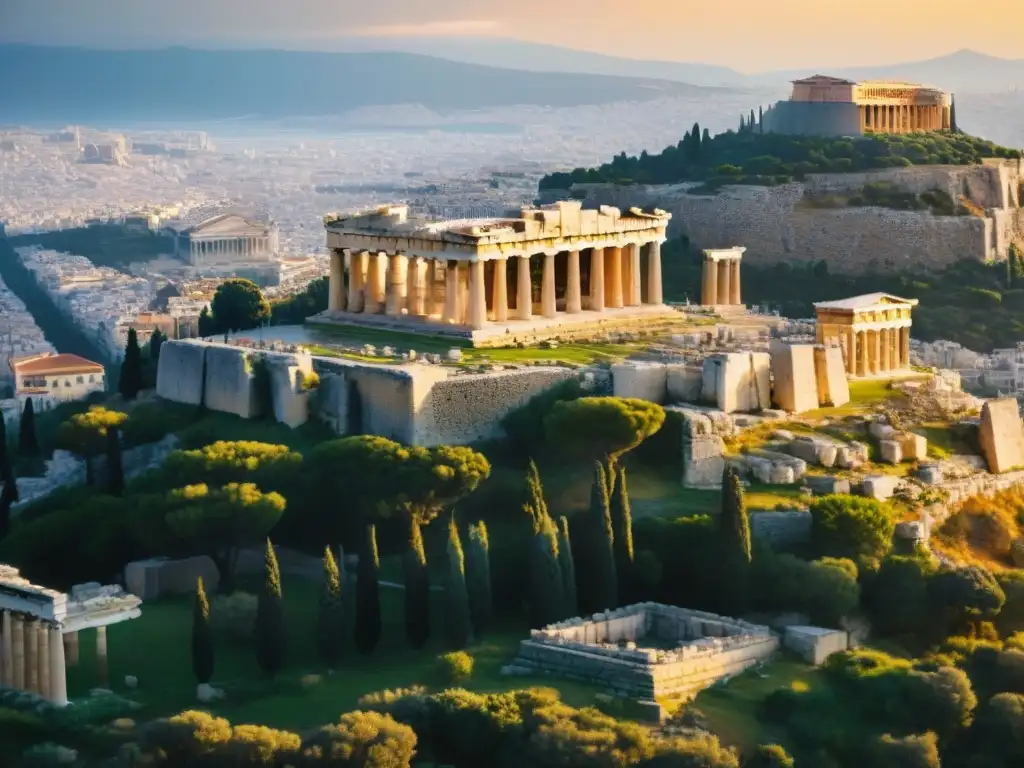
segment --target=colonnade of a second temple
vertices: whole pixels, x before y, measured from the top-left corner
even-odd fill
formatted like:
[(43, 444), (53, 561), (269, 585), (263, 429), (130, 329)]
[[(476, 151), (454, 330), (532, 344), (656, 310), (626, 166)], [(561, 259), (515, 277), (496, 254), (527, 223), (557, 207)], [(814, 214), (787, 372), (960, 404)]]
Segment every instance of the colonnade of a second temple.
[(328, 311), (417, 317), (480, 329), (490, 322), (554, 318), (560, 315), (663, 303), (660, 240), (613, 247), (591, 247), (547, 253), (496, 258), (435, 259), (422, 256), (335, 248), (332, 252)]
[(846, 333), (846, 366), (848, 374), (855, 377), (869, 376), (909, 368), (910, 364), (910, 326), (886, 327), (875, 329), (858, 329), (853, 325)]

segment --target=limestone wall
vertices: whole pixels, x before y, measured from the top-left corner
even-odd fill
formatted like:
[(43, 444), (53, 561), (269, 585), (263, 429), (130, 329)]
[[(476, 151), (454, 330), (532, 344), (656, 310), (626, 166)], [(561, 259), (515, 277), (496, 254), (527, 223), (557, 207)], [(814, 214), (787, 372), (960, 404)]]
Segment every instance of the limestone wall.
[(234, 414), (247, 419), (260, 415), (252, 360), (250, 354), (244, 350), (226, 346), (211, 346), (205, 349), (205, 379), (204, 404), (211, 410)]
[[(758, 264), (827, 262), (834, 273), (853, 273), (904, 269), (911, 265), (925, 269), (941, 269), (963, 258), (1005, 260), (1010, 242), (1024, 243), (1024, 209), (1020, 209), (1019, 184), (1024, 178), (1024, 169), (1019, 161), (995, 161), (979, 166), (920, 166), (844, 174), (812, 174), (804, 181), (771, 187), (729, 186), (712, 195), (688, 194), (697, 184), (650, 186), (587, 185), (587, 205), (656, 206), (673, 213), (668, 229), (669, 238), (686, 234), (697, 249), (746, 245), (745, 260)], [(879, 181), (916, 193), (939, 188), (956, 201), (963, 197), (985, 210), (987, 216), (935, 216), (928, 212), (897, 211), (883, 208), (821, 208), (808, 204), (805, 197), (845, 193)]]
[(784, 547), (807, 543), (810, 539), (812, 518), (809, 510), (793, 510), (780, 511), (761, 511), (750, 515), (750, 528), (752, 538), (765, 541), (775, 547)]
[(170, 401), (197, 406), (203, 404), (203, 395), (205, 374), (204, 367), (206, 350), (212, 345), (184, 340), (168, 340), (161, 348), (157, 377), (157, 395)]

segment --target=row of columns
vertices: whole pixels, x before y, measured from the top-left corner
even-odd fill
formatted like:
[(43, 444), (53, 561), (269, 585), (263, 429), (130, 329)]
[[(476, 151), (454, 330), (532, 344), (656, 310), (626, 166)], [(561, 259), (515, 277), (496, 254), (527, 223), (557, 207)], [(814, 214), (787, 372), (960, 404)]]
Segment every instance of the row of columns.
[(217, 261), (228, 259), (240, 259), (272, 253), (277, 250), (276, 237), (270, 236), (260, 237), (236, 237), (208, 240), (190, 240), (190, 254), (192, 263), (197, 264), (209, 259)]
[(912, 132), (950, 130), (950, 108), (940, 105), (858, 105), (861, 132), (907, 133)]
[[(32, 617), (28, 617), (9, 611), (3, 611), (0, 620), (0, 686), (32, 692), (60, 706), (67, 705), (65, 649), (65, 639), (59, 626)], [(69, 635), (73, 640), (77, 661), (77, 634)]]
[(903, 326), (875, 329), (858, 330), (854, 327), (848, 331), (846, 339), (846, 367), (849, 376), (858, 377), (882, 374), (892, 371), (907, 369), (910, 365), (910, 327)]
[(740, 262), (739, 258), (725, 259), (713, 259), (705, 258), (703, 262), (701, 304), (705, 306), (738, 305), (742, 304), (741, 295), (740, 272)]
[[(485, 260), (445, 260), (444, 284), (436, 280), (435, 261), (418, 256), (352, 251), (348, 253), (348, 285), (345, 289), (345, 253), (333, 251), (331, 261), (328, 310), (370, 314), (382, 312), (390, 316), (409, 315), (423, 317), (438, 315), (443, 323), (470, 325), (474, 329), (482, 329), (488, 321), (485, 270)], [(643, 305), (641, 244), (633, 243), (623, 247), (591, 248), (587, 309), (593, 311)], [(504, 322), (511, 319), (507, 270), (509, 258), (518, 258), (515, 292), (515, 320), (531, 320), (534, 314), (533, 287), (530, 255), (494, 259), (491, 302), (493, 322)], [(565, 313), (574, 315), (584, 310), (580, 250), (566, 251)], [(543, 254), (540, 290), (540, 314), (547, 319), (558, 315), (555, 277), (556, 253)], [(663, 304), (660, 241), (647, 242), (647, 304)]]

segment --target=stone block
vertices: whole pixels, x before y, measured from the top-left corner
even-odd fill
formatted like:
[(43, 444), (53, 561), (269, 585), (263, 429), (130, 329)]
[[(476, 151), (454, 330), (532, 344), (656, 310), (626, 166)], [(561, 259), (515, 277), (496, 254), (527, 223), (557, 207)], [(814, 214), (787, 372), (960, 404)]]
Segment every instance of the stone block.
[(770, 406), (770, 359), (766, 353), (728, 353), (709, 356), (703, 361), (701, 402), (713, 405), (725, 413), (757, 411)]
[(850, 401), (849, 387), (841, 347), (819, 345), (814, 348), (814, 362), (819, 406), (841, 407)]
[(127, 591), (146, 601), (170, 595), (185, 595), (194, 593), (197, 579), (202, 577), (206, 590), (210, 593), (215, 592), (219, 584), (220, 574), (212, 559), (204, 555), (179, 560), (153, 559), (128, 563), (125, 567), (125, 584)]
[(846, 478), (829, 475), (808, 475), (804, 480), (807, 485), (815, 495), (849, 494), (851, 490), (850, 482)]
[(816, 627), (802, 626), (790, 626), (785, 629), (783, 643), (784, 647), (798, 654), (805, 662), (816, 665), (822, 665), (827, 658), (833, 654), (849, 650), (849, 637), (847, 632)]
[(271, 397), (275, 418), (278, 422), (294, 428), (307, 422), (309, 415), (309, 403), (310, 393), (304, 386), (305, 379), (312, 371), (312, 361), (309, 353), (296, 353), (294, 354), (266, 354), (265, 361), (270, 379)]
[(908, 432), (902, 432), (897, 436), (901, 449), (904, 460), (915, 461), (923, 460), (927, 458), (927, 440), (924, 436)]
[(1024, 467), (1024, 431), (1016, 398), (1004, 398), (986, 402), (982, 409), (979, 436), (982, 454), (991, 473), (998, 474), (1017, 468)]
[(789, 443), (787, 450), (793, 455), (810, 464), (830, 468), (835, 465), (838, 455), (839, 446), (832, 441), (810, 437), (797, 437)]
[(897, 523), (894, 533), (895, 537), (907, 541), (915, 543), (926, 543), (928, 539), (928, 534), (927, 527), (921, 521), (906, 521)]
[(886, 422), (882, 421), (872, 421), (868, 428), (869, 434), (873, 437), (879, 440), (885, 440), (892, 439), (895, 434), (895, 429)]
[(667, 402), (696, 402), (700, 400), (703, 381), (703, 372), (700, 366), (680, 364), (667, 364), (666, 368)]
[(869, 498), (873, 498), (880, 501), (885, 501), (891, 498), (900, 481), (899, 477), (888, 475), (873, 475), (864, 478), (862, 484), (862, 495)]
[(894, 464), (898, 464), (902, 462), (903, 458), (901, 443), (896, 440), (882, 440), (879, 444), (880, 455), (883, 462)]
[(346, 434), (348, 426), (348, 404), (350, 395), (348, 382), (343, 373), (331, 373), (321, 376), (320, 383), (315, 396), (315, 410), (318, 417), (324, 422), (329, 425), (336, 434), (342, 435)]
[(233, 414), (247, 419), (259, 416), (262, 405), (259, 401), (251, 353), (242, 347), (218, 346), (211, 345), (205, 351), (205, 380), (204, 405), (211, 410)]
[(751, 535), (754, 539), (765, 541), (774, 546), (789, 546), (806, 543), (810, 540), (812, 520), (810, 512), (806, 510), (785, 510), (783, 511), (759, 511), (749, 516)]
[(654, 725), (659, 725), (663, 724), (667, 717), (664, 707), (655, 700), (637, 700), (636, 707), (638, 721)]
[(771, 370), (774, 383), (773, 401), (779, 408), (792, 413), (800, 413), (818, 408), (818, 398), (813, 345), (786, 344), (778, 341), (772, 343), (770, 350)]
[(168, 340), (161, 348), (157, 374), (157, 395), (169, 401), (197, 406), (203, 404), (203, 397), (205, 376), (204, 371), (205, 355), (208, 345), (198, 342), (183, 340)]
[(626, 362), (612, 365), (613, 396), (627, 398), (636, 398), (660, 404), (665, 403), (668, 395), (667, 368), (664, 364), (648, 362)]
[(917, 472), (917, 476), (920, 481), (928, 485), (940, 485), (943, 481), (943, 475), (941, 467), (937, 465), (921, 465)]

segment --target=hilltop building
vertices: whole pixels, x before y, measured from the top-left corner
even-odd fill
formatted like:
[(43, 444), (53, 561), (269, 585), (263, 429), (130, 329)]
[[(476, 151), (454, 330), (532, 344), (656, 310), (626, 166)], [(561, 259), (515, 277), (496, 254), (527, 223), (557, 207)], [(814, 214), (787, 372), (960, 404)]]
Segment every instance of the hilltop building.
[(22, 407), (27, 399), (32, 398), (37, 410), (48, 410), (59, 403), (84, 399), (94, 392), (101, 392), (106, 389), (104, 366), (76, 355), (45, 353), (31, 356), (11, 358), (9, 362), (14, 381), (14, 393)]
[(868, 81), (860, 83), (820, 74), (793, 81), (790, 100), (778, 102), (764, 113), (762, 123), (764, 132), (800, 135), (829, 136), (856, 136), (877, 133), (903, 133), (950, 130), (952, 122), (952, 96), (947, 92), (917, 84), (891, 81)]
[(539, 208), (527, 208), (502, 218), (438, 221), (410, 217), (408, 206), (386, 206), (367, 213), (327, 218), (326, 227), (331, 260), (329, 306), (319, 321), (365, 324), (461, 336), (476, 343), (579, 334), (650, 321), (653, 316), (674, 314), (662, 302), (661, 246), (671, 214), (658, 210), (602, 208), (584, 211), (578, 201), (566, 201)]
[(886, 293), (873, 293), (841, 300), (815, 303), (817, 342), (841, 347), (844, 351), (844, 359), (849, 377), (870, 377), (910, 368), (910, 343), (911, 311), (919, 302), (915, 299), (906, 299)]
[(175, 239), (175, 255), (197, 269), (211, 268), (236, 267), (261, 262), (268, 262), (279, 249), (279, 233), (274, 225), (252, 219), (238, 213), (229, 212), (203, 218), (198, 221), (180, 221), (167, 224), (167, 233)]

